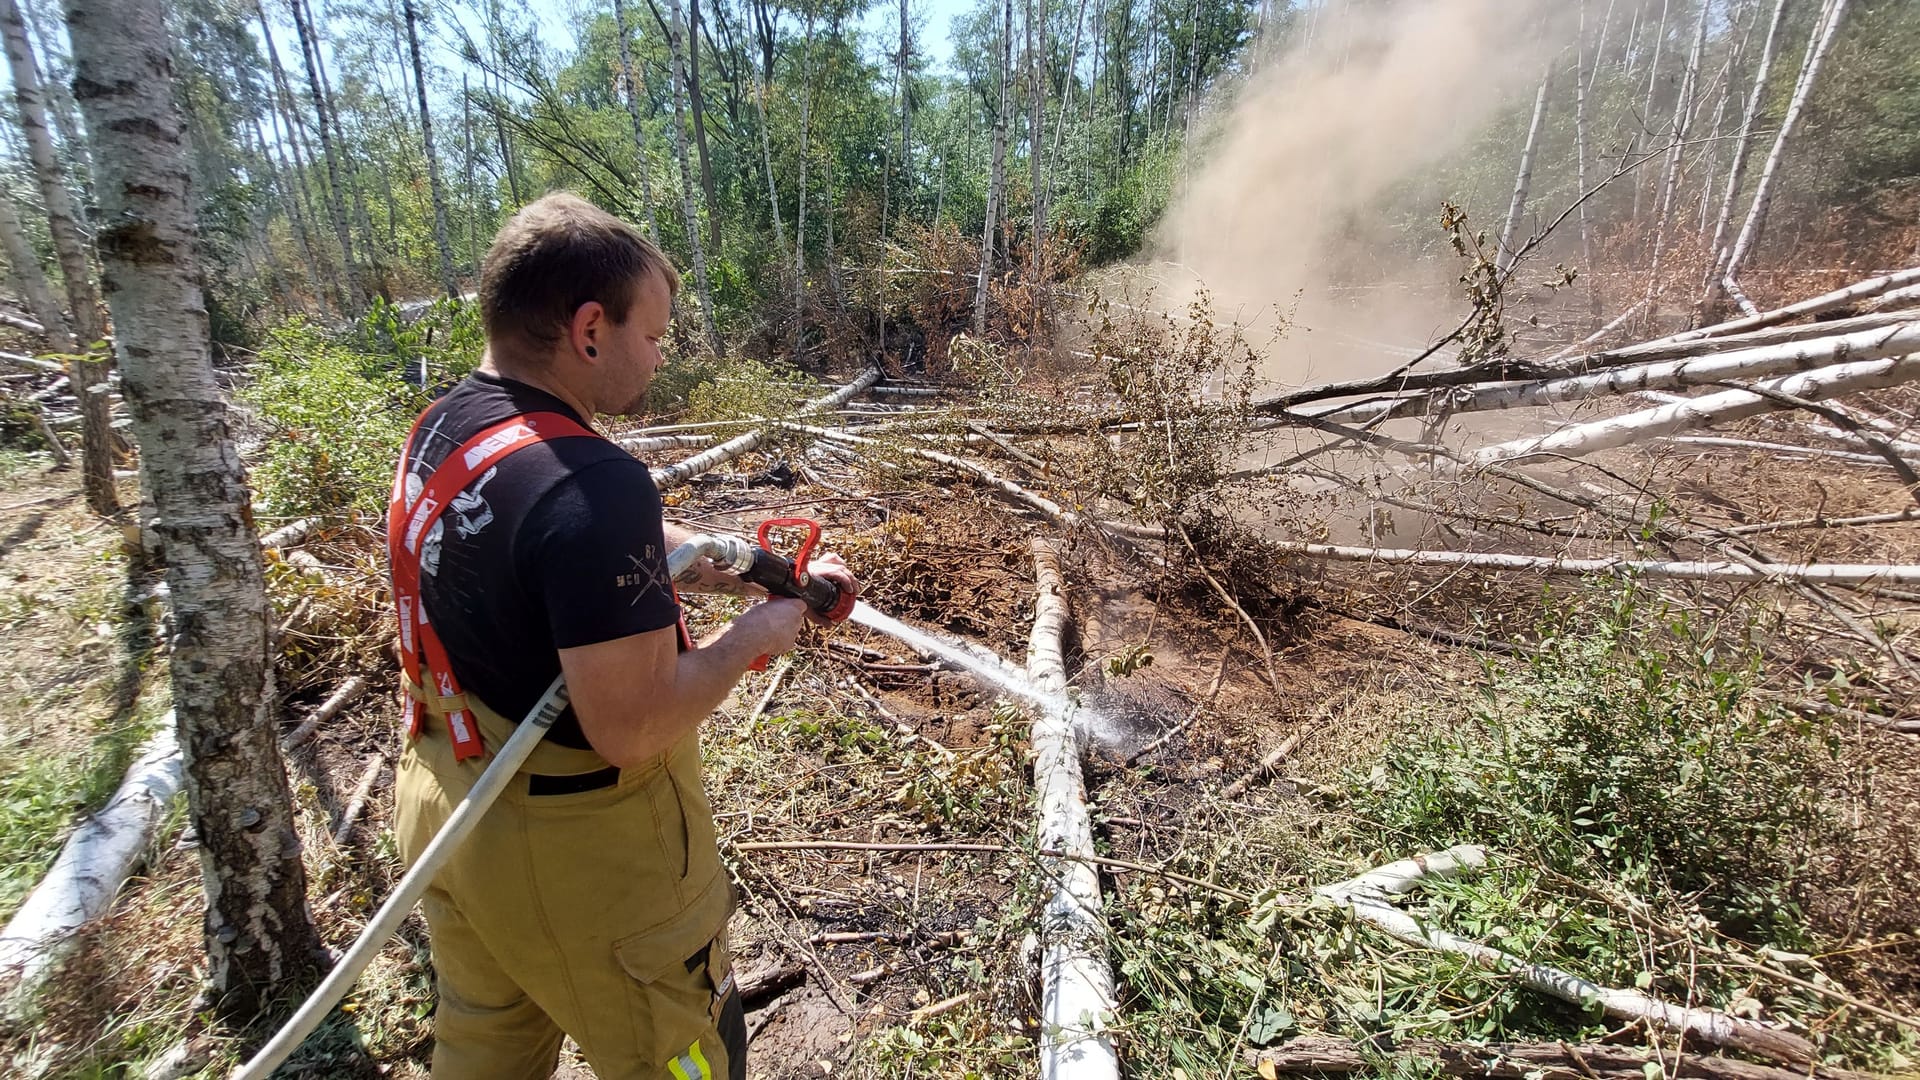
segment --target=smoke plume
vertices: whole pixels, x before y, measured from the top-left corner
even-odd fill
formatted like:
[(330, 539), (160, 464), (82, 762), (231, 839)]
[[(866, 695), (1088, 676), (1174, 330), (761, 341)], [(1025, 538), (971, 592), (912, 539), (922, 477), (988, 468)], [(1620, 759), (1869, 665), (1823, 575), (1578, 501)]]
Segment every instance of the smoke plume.
[[(1284, 49), (1263, 41), (1264, 56), (1225, 114), (1196, 135), (1196, 154), (1154, 237), (1159, 300), (1169, 305), (1182, 303), (1199, 287), (1211, 292), (1217, 312), (1248, 324), (1253, 339), (1275, 315), (1294, 314), (1294, 328), (1267, 348), (1267, 378), (1288, 383), (1363, 376), (1386, 370), (1407, 359), (1405, 351), (1456, 325), (1463, 309), (1443, 287), (1460, 271), (1448, 258), (1414, 258), (1414, 238), (1395, 233), (1409, 215), (1389, 213), (1388, 205), (1422, 207), (1420, 227), (1435, 227), (1442, 198), (1462, 199), (1431, 176), (1437, 164), (1476, 138), (1487, 121), (1535, 88), (1550, 51), (1573, 34), (1543, 31), (1543, 21), (1547, 0), (1404, 0), (1297, 15)], [(1506, 202), (1473, 207), (1475, 224), (1496, 233)]]

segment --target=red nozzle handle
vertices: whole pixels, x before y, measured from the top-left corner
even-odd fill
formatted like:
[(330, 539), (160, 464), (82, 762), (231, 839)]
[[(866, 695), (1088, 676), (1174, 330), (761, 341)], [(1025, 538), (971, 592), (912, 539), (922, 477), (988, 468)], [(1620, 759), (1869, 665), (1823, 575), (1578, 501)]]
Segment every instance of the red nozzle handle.
[(757, 540), (762, 549), (773, 551), (769, 541), (771, 529), (782, 527), (794, 527), (806, 529), (806, 535), (792, 560), (795, 579), (803, 584), (807, 579), (807, 567), (812, 553), (821, 538), (821, 530), (818, 522), (805, 518), (792, 517), (770, 519), (760, 523), (757, 534)]

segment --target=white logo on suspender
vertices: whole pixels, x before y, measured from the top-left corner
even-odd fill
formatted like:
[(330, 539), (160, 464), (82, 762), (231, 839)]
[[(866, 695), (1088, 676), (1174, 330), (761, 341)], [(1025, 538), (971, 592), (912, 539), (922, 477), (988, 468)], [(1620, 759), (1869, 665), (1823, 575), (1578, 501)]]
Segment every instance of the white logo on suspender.
[(495, 453), (523, 440), (535, 437), (533, 430), (524, 423), (516, 423), (511, 427), (501, 431), (467, 450), (463, 457), (465, 466), (470, 470), (477, 467), (479, 463)]

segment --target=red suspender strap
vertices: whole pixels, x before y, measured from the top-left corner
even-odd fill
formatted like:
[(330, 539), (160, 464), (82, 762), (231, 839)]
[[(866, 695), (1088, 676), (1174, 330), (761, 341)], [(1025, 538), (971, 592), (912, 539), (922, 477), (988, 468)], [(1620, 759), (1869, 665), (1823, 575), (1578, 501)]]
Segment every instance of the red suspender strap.
[[(421, 598), (420, 552), (426, 538), (450, 502), (480, 476), (516, 451), (551, 439), (577, 437), (600, 438), (595, 432), (558, 413), (529, 413), (486, 428), (455, 450), (434, 470), (416, 499), (407, 502), (408, 452), (425, 416), (423, 411), (403, 447), (390, 502), (388, 544), (403, 673), (428, 701), (441, 702), (458, 761), (484, 754), (485, 746), (452, 671), (444, 649), (428, 620)], [(410, 692), (402, 706), (410, 735), (420, 734), (423, 706)]]

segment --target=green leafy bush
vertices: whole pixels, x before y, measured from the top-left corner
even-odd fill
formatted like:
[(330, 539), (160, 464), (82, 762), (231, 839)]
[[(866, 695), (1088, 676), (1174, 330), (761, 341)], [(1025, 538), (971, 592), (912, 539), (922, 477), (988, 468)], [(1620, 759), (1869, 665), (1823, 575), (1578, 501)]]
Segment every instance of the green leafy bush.
[(1744, 643), (1697, 630), (1683, 615), (1643, 607), (1645, 598), (1629, 584), (1601, 611), (1561, 608), (1548, 618), (1538, 652), (1516, 669), (1491, 671), (1467, 723), (1442, 727), (1394, 747), (1365, 775), (1353, 777), (1352, 808), (1371, 828), (1383, 859), (1473, 841), (1547, 872), (1611, 885), (1662, 904), (1684, 898), (1731, 933), (1794, 945), (1812, 860), (1832, 829), (1821, 786), (1832, 765), (1831, 750), (1811, 723), (1755, 695), (1759, 655)]
[(423, 305), (396, 305), (376, 296), (368, 310), (353, 327), (350, 337), (355, 346), (371, 357), (383, 357), (399, 378), (417, 385), (446, 386), (461, 379), (479, 365), (485, 350), (485, 332), (478, 303), (441, 296)]
[(269, 332), (253, 382), (242, 394), (267, 431), (264, 458), (253, 474), (263, 513), (276, 516), (326, 515), (354, 511), (376, 516), (384, 511), (397, 453), (411, 423), (425, 403), (425, 396), (405, 382), (392, 353), (371, 352), (334, 339), (310, 323), (297, 318)]

